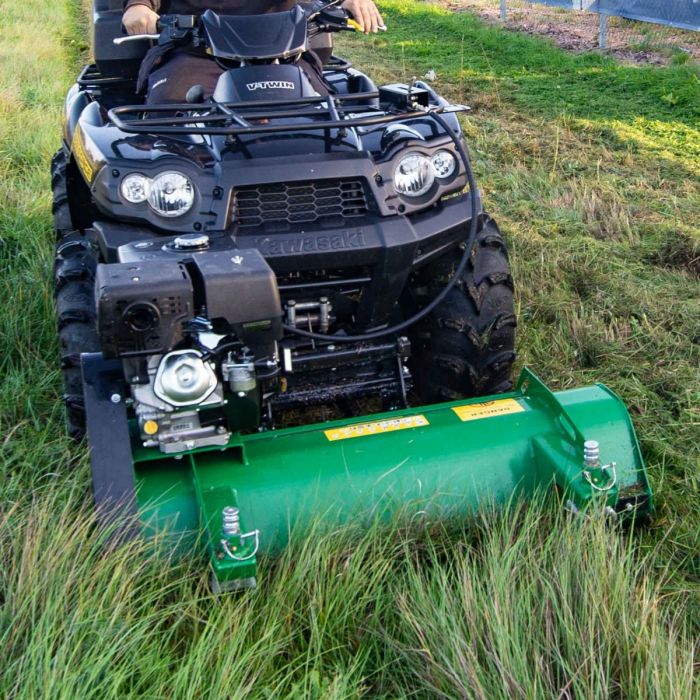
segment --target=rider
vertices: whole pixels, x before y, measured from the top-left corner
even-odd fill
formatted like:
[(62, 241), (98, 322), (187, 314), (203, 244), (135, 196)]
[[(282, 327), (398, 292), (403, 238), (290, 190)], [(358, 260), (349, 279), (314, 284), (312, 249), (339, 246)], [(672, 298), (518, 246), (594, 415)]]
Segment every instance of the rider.
[[(223, 70), (217, 63), (198, 51), (181, 49), (171, 50), (155, 47), (146, 55), (139, 76), (139, 91), (147, 86), (147, 102), (151, 104), (183, 101), (188, 90), (193, 84), (203, 85), (205, 98), (211, 95)], [(259, 14), (288, 11), (297, 4), (297, 0), (207, 0), (204, 4), (194, 0), (125, 0), (122, 22), (128, 34), (157, 34), (156, 22), (159, 18), (159, 10), (164, 14), (201, 14), (206, 8), (222, 14)], [(365, 33), (375, 32), (383, 26), (383, 20), (373, 0), (345, 0), (341, 6), (350, 13)], [(327, 94), (328, 87), (323, 78), (321, 61), (315, 53), (307, 50), (299, 61), (314, 88), (320, 94)]]

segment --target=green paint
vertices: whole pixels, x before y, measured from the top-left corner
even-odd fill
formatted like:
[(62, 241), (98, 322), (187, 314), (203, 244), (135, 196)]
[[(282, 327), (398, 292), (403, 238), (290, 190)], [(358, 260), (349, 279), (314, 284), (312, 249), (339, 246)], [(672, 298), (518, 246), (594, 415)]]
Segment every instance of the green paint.
[[(287, 543), (292, 529), (303, 534), (305, 524), (320, 516), (330, 525), (370, 515), (425, 511), (446, 517), (465, 516), (487, 502), (506, 503), (514, 493), (529, 495), (539, 488), (556, 488), (563, 500), (581, 509), (615, 507), (621, 499), (645, 497), (639, 511), (652, 508), (650, 490), (632, 424), (622, 401), (603, 385), (552, 393), (526, 369), (513, 393), (256, 434), (236, 436), (225, 449), (208, 448), (188, 453), (178, 460), (150, 450), (135, 450), (135, 465), (139, 502), (150, 528), (167, 528), (176, 534), (203, 532), (213, 570), (219, 583), (254, 577), (255, 557), (235, 562), (222, 552), (222, 510), (226, 505), (240, 508), (242, 532), (259, 530), (261, 551), (277, 552)], [(583, 440), (592, 438), (600, 442), (602, 465), (615, 461), (617, 483), (606, 491), (596, 491), (583, 475)], [(426, 417), (428, 425), (332, 441), (324, 434), (328, 429), (417, 415)], [(453, 408), (506, 399), (515, 399), (525, 410), (462, 422)], [(253, 537), (242, 543), (235, 537), (229, 539), (241, 557), (251, 554)], [(590, 479), (603, 489), (611, 483), (610, 473), (593, 469)]]

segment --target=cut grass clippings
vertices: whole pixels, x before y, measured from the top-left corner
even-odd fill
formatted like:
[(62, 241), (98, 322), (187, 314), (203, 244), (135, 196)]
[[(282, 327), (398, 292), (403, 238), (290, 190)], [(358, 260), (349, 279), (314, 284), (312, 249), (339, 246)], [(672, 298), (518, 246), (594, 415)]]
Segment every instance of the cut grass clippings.
[(313, 532), (275, 561), (263, 561), (257, 593), (213, 598), (202, 560), (170, 563), (162, 545), (133, 544), (105, 550), (92, 513), (86, 452), (63, 436), (60, 375), (53, 321), (49, 159), (59, 145), (62, 100), (82, 61), (85, 32), (83, 11), (76, 1), (1, 3), (5, 39), (0, 47), (0, 258), (3, 307), (0, 313), (1, 504), (0, 509), (0, 696), (11, 698), (403, 698), (696, 698), (700, 625), (700, 413), (700, 277), (698, 273), (700, 202), (700, 102), (697, 73), (689, 66), (627, 67), (603, 56), (568, 55), (545, 41), (485, 25), (472, 16), (413, 1), (381, 3), (389, 33), (375, 37), (342, 37), (342, 51), (381, 82), (436, 72), (435, 88), (474, 109), (463, 121), (484, 199), (507, 235), (517, 287), (520, 360), (558, 388), (602, 380), (623, 396), (634, 418), (659, 508), (648, 528), (627, 534), (594, 520), (571, 523), (549, 503), (514, 507), (506, 514), (485, 513), (468, 525)]

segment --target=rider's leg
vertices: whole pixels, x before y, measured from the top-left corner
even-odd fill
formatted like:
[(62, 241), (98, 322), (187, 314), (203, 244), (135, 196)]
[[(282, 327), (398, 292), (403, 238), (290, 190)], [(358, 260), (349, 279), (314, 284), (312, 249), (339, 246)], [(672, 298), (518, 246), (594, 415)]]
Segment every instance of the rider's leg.
[(302, 56), (298, 63), (306, 75), (314, 90), (321, 95), (326, 95), (333, 92), (333, 89), (325, 79), (323, 75), (323, 67), (322, 62), (318, 55), (313, 51), (307, 51)]
[(188, 90), (195, 85), (202, 85), (205, 99), (213, 94), (217, 81), (224, 70), (211, 58), (196, 56), (182, 52), (175, 52), (168, 55), (166, 62), (151, 73), (148, 79), (147, 104), (155, 104), (184, 102)]
[[(183, 52), (174, 52), (167, 55), (164, 63), (151, 72), (148, 78), (147, 104), (179, 103), (184, 102), (188, 90), (195, 85), (201, 85), (204, 90), (204, 99), (210, 97), (215, 90), (218, 79), (224, 71), (212, 58), (197, 56)], [(312, 86), (320, 95), (327, 95), (332, 89), (324, 80), (321, 60), (311, 51), (304, 53), (298, 64), (304, 71)]]

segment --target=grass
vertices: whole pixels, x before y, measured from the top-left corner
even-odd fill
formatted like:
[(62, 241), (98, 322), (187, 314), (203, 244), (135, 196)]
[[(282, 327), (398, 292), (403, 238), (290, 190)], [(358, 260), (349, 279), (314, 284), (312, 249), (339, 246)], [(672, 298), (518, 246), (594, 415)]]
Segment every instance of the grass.
[(81, 62), (83, 16), (76, 0), (0, 6), (7, 38), (0, 47), (0, 253), (3, 308), (0, 314), (0, 433), (2, 437), (0, 521), (0, 696), (16, 698), (223, 698), (697, 698), (700, 623), (700, 413), (700, 233), (700, 90), (696, 71), (685, 64), (659, 68), (624, 66), (602, 56), (568, 56), (551, 45), (410, 0), (382, 2), (390, 32), (380, 37), (343, 39), (343, 52), (383, 81), (436, 71), (439, 90), (474, 107), (464, 124), (485, 199), (507, 235), (517, 281), (520, 359), (558, 388), (602, 380), (623, 396), (630, 407), (657, 496), (658, 511), (649, 529), (629, 535), (592, 521), (569, 523), (549, 505), (518, 506), (451, 530), (434, 525), (418, 529), (318, 532), (262, 567), (261, 588), (253, 595), (213, 598), (206, 589), (207, 577), (198, 559), (165, 566), (143, 542), (105, 551), (91, 513), (86, 452), (64, 438), (51, 291), (52, 240), (47, 162), (59, 143), (62, 99)]

